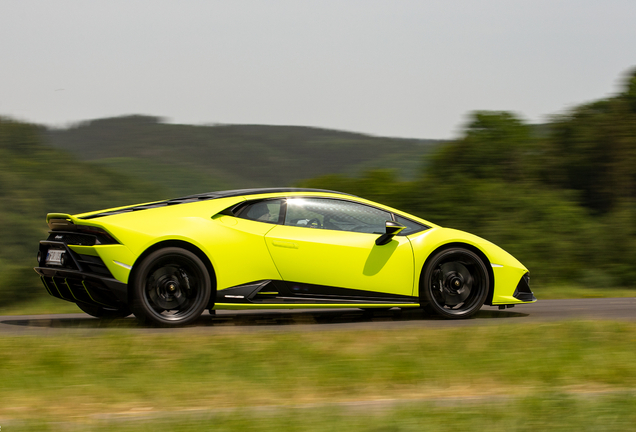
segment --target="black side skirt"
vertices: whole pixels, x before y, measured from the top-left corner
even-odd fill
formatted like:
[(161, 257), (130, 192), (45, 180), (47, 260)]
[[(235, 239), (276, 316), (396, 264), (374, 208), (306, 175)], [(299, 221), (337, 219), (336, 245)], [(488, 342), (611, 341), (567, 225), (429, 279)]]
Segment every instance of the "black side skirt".
[(217, 291), (216, 298), (216, 303), (255, 304), (341, 304), (345, 303), (358, 304), (419, 304), (419, 298), (411, 296), (398, 295), (368, 291), (310, 284), (276, 280), (262, 280)]

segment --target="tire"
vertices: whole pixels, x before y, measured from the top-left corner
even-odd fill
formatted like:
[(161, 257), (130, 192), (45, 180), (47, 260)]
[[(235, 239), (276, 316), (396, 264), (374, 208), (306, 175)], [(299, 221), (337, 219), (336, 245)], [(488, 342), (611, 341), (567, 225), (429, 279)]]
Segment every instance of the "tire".
[(420, 301), (426, 310), (447, 319), (459, 319), (472, 317), (481, 307), (487, 298), (489, 287), (489, 276), (486, 265), (478, 255), (468, 249), (460, 248), (449, 248), (438, 252), (430, 259), (424, 268), (420, 282)]
[(125, 305), (121, 305), (121, 307), (116, 309), (108, 308), (98, 305), (94, 305), (82, 303), (76, 303), (79, 308), (80, 309), (87, 314), (97, 318), (106, 319), (112, 319), (125, 318), (131, 314), (131, 310)]
[(132, 306), (133, 312), (140, 322), (166, 327), (172, 327), (186, 325), (194, 322), (208, 305), (211, 294), (211, 279), (206, 267), (199, 257), (187, 250), (175, 247), (169, 247), (152, 252), (143, 260), (135, 271), (133, 278), (132, 294)]

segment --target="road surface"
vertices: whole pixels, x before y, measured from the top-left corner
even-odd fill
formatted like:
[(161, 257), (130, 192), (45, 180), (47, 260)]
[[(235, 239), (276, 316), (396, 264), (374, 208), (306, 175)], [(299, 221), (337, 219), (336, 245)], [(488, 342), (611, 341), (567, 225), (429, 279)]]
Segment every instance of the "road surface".
[(503, 310), (485, 305), (472, 319), (451, 321), (422, 315), (421, 310), (393, 310), (371, 312), (354, 309), (271, 310), (251, 311), (217, 311), (215, 315), (204, 314), (194, 325), (185, 328), (167, 329), (142, 326), (132, 317), (111, 321), (100, 320), (82, 313), (72, 314), (13, 316), (0, 316), (0, 335), (31, 334), (90, 334), (124, 328), (133, 333), (147, 333), (193, 332), (205, 334), (266, 331), (318, 331), (344, 329), (430, 328), (441, 327), (460, 327), (499, 324), (504, 322), (517, 323), (528, 323), (567, 320), (607, 320), (636, 321), (636, 298), (600, 298), (596, 299), (545, 300), (532, 304), (526, 304)]

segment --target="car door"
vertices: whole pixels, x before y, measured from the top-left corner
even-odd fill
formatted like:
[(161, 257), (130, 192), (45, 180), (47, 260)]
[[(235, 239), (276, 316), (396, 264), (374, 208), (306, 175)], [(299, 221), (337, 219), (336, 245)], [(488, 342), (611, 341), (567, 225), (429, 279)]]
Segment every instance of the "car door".
[(272, 260), (264, 240), (264, 235), (278, 223), (282, 199), (270, 199), (244, 203), (241, 213), (236, 217), (225, 214), (218, 214), (212, 219), (220, 225), (211, 233), (207, 242), (214, 257), (215, 273), (217, 285), (217, 289), (223, 289), (256, 281), (270, 279), (275, 280), (280, 279), (280, 275)]
[(275, 264), (284, 280), (292, 282), (410, 296), (413, 290), (413, 254), (410, 242), (405, 236), (396, 236), (389, 244), (377, 246), (374, 241), (385, 232), (385, 222), (392, 219), (389, 212), (345, 199), (313, 198), (288, 198), (284, 224), (277, 225), (265, 235), (266, 243)]

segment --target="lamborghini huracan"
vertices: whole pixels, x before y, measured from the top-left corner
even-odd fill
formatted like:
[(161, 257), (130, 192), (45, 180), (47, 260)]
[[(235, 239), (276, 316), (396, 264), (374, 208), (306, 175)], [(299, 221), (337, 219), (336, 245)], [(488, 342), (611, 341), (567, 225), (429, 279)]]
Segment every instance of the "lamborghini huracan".
[(36, 270), (50, 295), (75, 303), (83, 311), (93, 316), (105, 318), (123, 317), (133, 313), (142, 322), (163, 326), (187, 325), (196, 320), (204, 310), (284, 308), (421, 308), (445, 318), (469, 318), (485, 304), (502, 308), (537, 301), (530, 289), (528, 271), (519, 261), (499, 247), (472, 234), (443, 227), (401, 211), (353, 195), (325, 190), (289, 188), (222, 191), (74, 215), (48, 213), (49, 238), (40, 242)]

